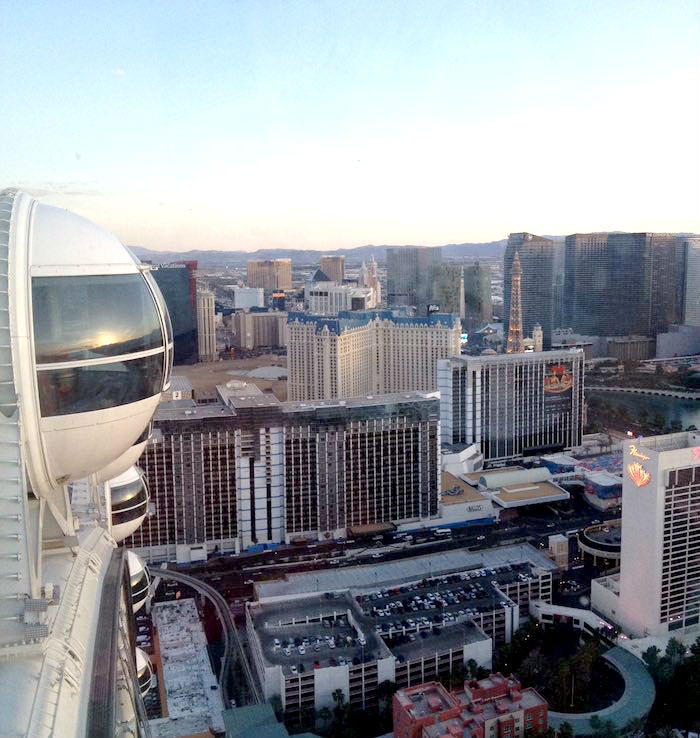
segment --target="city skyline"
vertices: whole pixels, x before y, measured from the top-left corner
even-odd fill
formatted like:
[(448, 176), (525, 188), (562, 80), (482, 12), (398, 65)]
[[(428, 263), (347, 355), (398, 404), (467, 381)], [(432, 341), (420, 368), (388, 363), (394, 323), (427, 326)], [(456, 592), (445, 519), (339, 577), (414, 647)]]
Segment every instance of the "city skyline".
[(126, 3), (111, 9), (108, 24), (99, 9), (32, 3), (9, 8), (2, 56), (11, 104), (3, 117), (5, 140), (16, 142), (0, 155), (1, 186), (15, 185), (97, 221), (127, 243), (160, 250), (289, 248), (325, 251), (371, 243), (435, 245), (498, 240), (511, 232), (560, 233), (605, 231), (699, 232), (700, 71), (696, 62), (698, 14), (696, 4), (679, 0), (672, 3), (589, 3), (585, 9), (571, 3), (415, 3), (339, 3), (210, 4), (203, 15), (192, 5)]

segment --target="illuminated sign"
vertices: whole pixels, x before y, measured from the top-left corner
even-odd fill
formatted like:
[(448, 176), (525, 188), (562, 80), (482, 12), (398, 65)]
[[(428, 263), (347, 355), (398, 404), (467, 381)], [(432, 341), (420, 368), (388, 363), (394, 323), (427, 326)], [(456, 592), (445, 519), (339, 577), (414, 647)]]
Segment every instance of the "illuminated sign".
[(439, 304), (431, 303), (433, 304), (428, 304), (427, 308), (427, 312), (428, 314), (435, 313), (439, 313), (440, 311), (440, 306)]
[(627, 474), (637, 487), (642, 487), (648, 484), (651, 479), (651, 475), (642, 464), (637, 462), (627, 465)]
[(547, 367), (544, 382), (544, 392), (550, 394), (561, 394), (570, 391), (573, 385), (573, 377), (569, 367), (560, 364)]
[(693, 449), (693, 453), (694, 457), (696, 460), (700, 460), (700, 447), (694, 447)]
[(631, 455), (642, 460), (649, 460), (650, 457), (644, 454), (637, 449), (636, 445), (632, 444), (629, 448), (630, 455)]

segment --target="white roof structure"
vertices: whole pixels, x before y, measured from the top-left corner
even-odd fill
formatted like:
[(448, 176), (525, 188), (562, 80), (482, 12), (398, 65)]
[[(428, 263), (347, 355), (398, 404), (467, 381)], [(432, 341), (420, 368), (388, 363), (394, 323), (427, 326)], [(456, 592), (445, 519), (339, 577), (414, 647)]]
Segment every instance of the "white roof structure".
[[(158, 633), (163, 667), (163, 678), (166, 691), (169, 718), (198, 718), (198, 722), (207, 724), (217, 731), (224, 731), (222, 698), (209, 658), (207, 641), (194, 600), (188, 598), (170, 602), (156, 603), (152, 609), (152, 619)], [(184, 735), (176, 732), (167, 735)], [(174, 729), (181, 730), (178, 726), (172, 725)]]

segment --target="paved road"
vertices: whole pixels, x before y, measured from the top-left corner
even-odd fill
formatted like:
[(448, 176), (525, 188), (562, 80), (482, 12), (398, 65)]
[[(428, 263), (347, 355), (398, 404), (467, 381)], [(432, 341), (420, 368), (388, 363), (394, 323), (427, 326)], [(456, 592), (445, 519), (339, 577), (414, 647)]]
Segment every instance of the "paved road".
[(201, 580), (192, 576), (160, 567), (154, 574), (162, 579), (178, 581), (187, 585), (209, 599), (214, 606), (222, 626), (225, 646), (220, 669), (219, 681), (225, 708), (233, 707), (228, 691), (229, 677), (233, 659), (232, 648), (232, 640), (235, 644), (238, 660), (245, 678), (248, 694), (240, 693), (236, 695), (236, 704), (262, 704), (263, 699), (256, 680), (243, 649), (241, 641), (227, 602), (217, 590)]

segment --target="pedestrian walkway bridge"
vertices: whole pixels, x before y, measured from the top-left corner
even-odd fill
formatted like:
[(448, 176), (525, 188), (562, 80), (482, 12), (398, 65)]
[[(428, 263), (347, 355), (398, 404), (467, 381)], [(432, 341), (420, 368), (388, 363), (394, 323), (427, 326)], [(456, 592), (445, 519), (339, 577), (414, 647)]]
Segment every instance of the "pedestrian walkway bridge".
[[(632, 719), (643, 718), (649, 713), (656, 695), (654, 683), (642, 661), (629, 651), (615, 645), (602, 656), (623, 678), (625, 687), (623, 695), (611, 705), (598, 711), (586, 713), (577, 713), (549, 712), (549, 726), (557, 730), (565, 721), (572, 726), (574, 735), (592, 735), (594, 730), (589, 721), (596, 715), (600, 720), (612, 722), (617, 729), (623, 729)], [(552, 623), (555, 619), (570, 618), (574, 626), (588, 633), (598, 631), (603, 633), (612, 626), (590, 610), (553, 605), (539, 601), (531, 601), (529, 613), (539, 621), (545, 623)]]
[(672, 397), (682, 399), (700, 401), (700, 392), (674, 390), (666, 389), (654, 389), (631, 387), (607, 386), (586, 386), (586, 390), (616, 392), (636, 394)]

